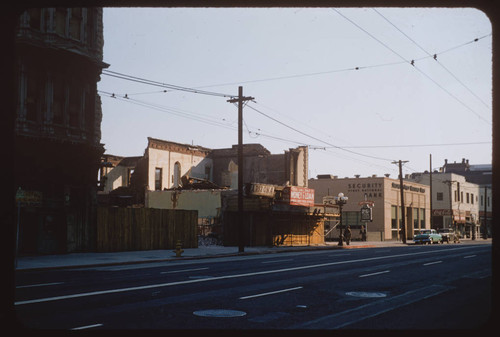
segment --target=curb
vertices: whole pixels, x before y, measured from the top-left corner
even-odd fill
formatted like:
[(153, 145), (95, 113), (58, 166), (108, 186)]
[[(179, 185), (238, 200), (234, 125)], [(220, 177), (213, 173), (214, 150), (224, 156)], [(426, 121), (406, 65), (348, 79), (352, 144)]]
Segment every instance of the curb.
[(343, 246), (333, 245), (331, 246), (306, 246), (302, 248), (283, 248), (282, 250), (272, 251), (268, 250), (259, 252), (227, 253), (211, 255), (190, 256), (172, 257), (152, 260), (136, 261), (122, 261), (102, 263), (95, 263), (71, 265), (55, 266), (42, 267), (22, 268), (15, 269), (15, 271), (31, 271), (54, 270), (71, 269), (86, 268), (114, 266), (153, 263), (173, 261), (180, 261), (197, 260), (213, 258), (218, 258), (238, 256), (247, 256), (267, 254), (273, 254), (291, 252), (311, 251), (322, 250), (352, 249), (363, 248), (376, 248), (376, 245), (363, 245), (349, 246), (345, 245)]

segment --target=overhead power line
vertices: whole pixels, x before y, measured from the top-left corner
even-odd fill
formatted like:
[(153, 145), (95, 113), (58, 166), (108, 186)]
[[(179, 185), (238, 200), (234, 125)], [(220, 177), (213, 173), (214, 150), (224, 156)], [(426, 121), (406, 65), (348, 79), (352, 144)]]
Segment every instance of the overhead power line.
[(423, 75), (451, 97), (477, 116), (478, 118), (491, 125), (491, 122), (483, 117), (471, 108), (445, 88), (437, 82), (416, 66), (415, 67), (414, 60), (408, 60), (391, 48), (386, 44), (377, 38), (372, 34), (336, 9), (332, 7), (332, 9), (345, 19), (355, 26), (361, 30), (373, 39), (378, 42), (393, 53), (403, 60), (407, 62), (413, 66), (413, 68)]
[(445, 70), (458, 82), (484, 105), (489, 109), (491, 109), (491, 107), (486, 103), (466, 85), (453, 73), (440, 62), (437, 57), (438, 53), (433, 55), (426, 50), (415, 41), (398, 27), (393, 23), (377, 10), (375, 8), (371, 8), (380, 16), (409, 40), (423, 51), (430, 57), (434, 58), (435, 61)]
[(249, 105), (248, 107), (253, 110), (269, 119), (273, 120), (279, 124), (305, 136), (318, 141), (322, 143), (326, 144), (333, 148), (335, 148), (354, 154), (361, 156), (379, 160), (388, 161), (392, 161), (392, 159), (385, 158), (374, 156), (364, 154), (350, 150), (346, 149), (346, 148), (335, 145), (308, 134), (304, 132), (286, 124), (275, 118), (270, 116), (255, 108)]
[[(408, 59), (403, 61), (391, 62), (372, 65), (351, 67), (317, 72), (299, 74), (280, 76), (260, 79), (250, 80), (235, 82), (231, 82), (201, 86), (197, 86), (196, 88), (202, 88), (217, 87), (233, 85), (238, 85), (252, 83), (272, 81), (296, 78), (315, 76), (350, 71), (354, 71), (387, 66), (399, 65), (405, 63), (409, 63)], [(420, 61), (428, 58), (432, 58), (436, 55), (441, 55), (475, 42), (490, 36), (492, 35), (491, 33), (475, 39), (450, 48), (440, 52), (430, 55), (419, 58), (415, 58), (414, 61)]]
[(160, 87), (178, 91), (190, 92), (190, 93), (207, 95), (220, 97), (233, 98), (238, 96), (236, 95), (226, 94), (201, 90), (193, 88), (184, 87), (176, 85), (168, 84), (150, 80), (120, 73), (108, 70), (103, 70), (103, 74), (108, 76), (130, 81), (138, 83)]

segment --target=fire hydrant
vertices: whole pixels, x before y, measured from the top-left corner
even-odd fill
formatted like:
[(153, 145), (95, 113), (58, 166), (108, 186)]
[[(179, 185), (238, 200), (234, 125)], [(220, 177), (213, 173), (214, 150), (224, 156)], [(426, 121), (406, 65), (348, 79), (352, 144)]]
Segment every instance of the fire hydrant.
[(177, 240), (175, 250), (172, 252), (176, 253), (176, 257), (181, 257), (181, 254), (185, 251), (182, 249), (182, 245), (180, 240)]

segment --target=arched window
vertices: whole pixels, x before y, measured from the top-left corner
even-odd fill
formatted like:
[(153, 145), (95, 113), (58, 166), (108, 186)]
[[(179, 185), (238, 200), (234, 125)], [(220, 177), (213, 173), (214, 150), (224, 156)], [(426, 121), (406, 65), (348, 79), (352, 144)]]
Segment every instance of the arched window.
[(179, 186), (181, 182), (181, 166), (179, 162), (176, 162), (174, 165), (173, 179), (174, 187), (179, 187)]

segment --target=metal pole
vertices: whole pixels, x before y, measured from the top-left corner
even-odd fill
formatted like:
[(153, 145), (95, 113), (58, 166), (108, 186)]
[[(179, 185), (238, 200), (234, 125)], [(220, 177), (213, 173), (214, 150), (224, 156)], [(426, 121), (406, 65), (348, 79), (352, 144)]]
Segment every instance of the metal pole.
[(340, 215), (340, 233), (338, 246), (343, 246), (343, 236), (342, 225), (343, 227), (342, 218), (342, 202), (339, 203)]
[(239, 224), (238, 228), (239, 236), (239, 253), (244, 252), (244, 227), (243, 220), (244, 222), (243, 211), (243, 150), (243, 129), (242, 125), (243, 117), (243, 90), (242, 86), (239, 86), (238, 95), (238, 214)]
[(21, 204), (22, 203), (18, 202), (18, 210), (17, 219), (16, 238), (16, 242), (15, 261), (15, 269), (17, 268), (18, 264), (19, 245), (19, 237), (20, 219), (20, 214)]

